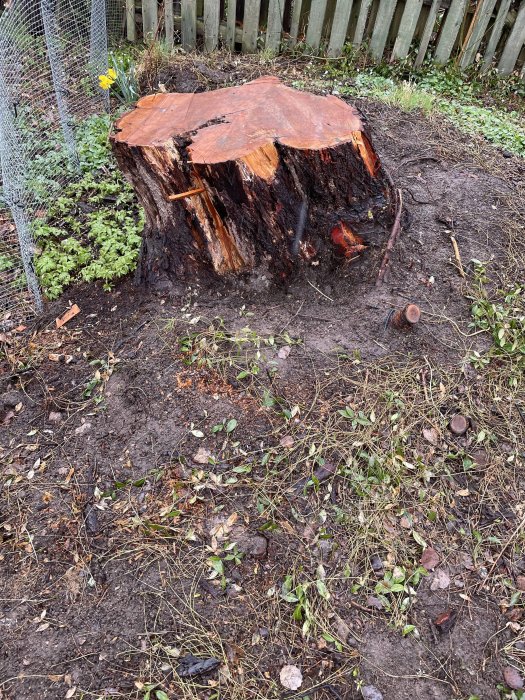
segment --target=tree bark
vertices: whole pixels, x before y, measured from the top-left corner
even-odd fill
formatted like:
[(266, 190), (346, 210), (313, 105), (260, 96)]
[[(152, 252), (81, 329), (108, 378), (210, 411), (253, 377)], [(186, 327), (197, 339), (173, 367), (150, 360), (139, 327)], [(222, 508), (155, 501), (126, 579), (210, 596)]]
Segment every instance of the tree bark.
[(256, 271), (284, 281), (301, 265), (332, 265), (335, 260), (347, 260), (383, 247), (394, 217), (395, 193), (366, 134), (357, 111), (335, 96), (321, 97), (287, 88), (274, 77), (264, 77), (238, 87), (197, 94), (157, 94), (140, 99), (136, 108), (117, 121), (111, 144), (120, 167), (134, 188), (145, 211), (146, 219), (138, 277), (142, 282), (153, 284), (211, 274), (222, 276)]

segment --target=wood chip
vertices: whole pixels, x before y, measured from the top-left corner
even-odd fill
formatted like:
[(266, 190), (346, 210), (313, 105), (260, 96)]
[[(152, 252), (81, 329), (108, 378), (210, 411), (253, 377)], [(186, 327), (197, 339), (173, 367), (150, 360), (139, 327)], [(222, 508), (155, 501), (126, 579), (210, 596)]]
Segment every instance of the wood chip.
[(80, 313), (80, 309), (77, 304), (73, 304), (61, 317), (56, 318), (56, 328), (60, 328), (67, 323), (73, 318)]

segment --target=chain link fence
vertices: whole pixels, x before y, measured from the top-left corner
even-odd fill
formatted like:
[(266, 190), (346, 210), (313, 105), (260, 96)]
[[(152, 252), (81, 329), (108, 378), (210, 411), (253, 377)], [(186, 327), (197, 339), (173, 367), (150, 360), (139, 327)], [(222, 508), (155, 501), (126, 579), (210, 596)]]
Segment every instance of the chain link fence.
[(2, 180), (0, 208), (0, 332), (41, 310), (42, 298), (33, 264), (35, 249), (32, 233), (34, 222), (45, 216), (47, 206), (65, 186), (80, 176), (80, 165), (77, 149), (76, 130), (82, 119), (109, 109), (109, 94), (98, 87), (98, 75), (106, 72), (108, 65), (108, 32), (118, 36), (122, 33), (123, 3), (118, 0), (8, 0), (0, 17), (0, 153)]

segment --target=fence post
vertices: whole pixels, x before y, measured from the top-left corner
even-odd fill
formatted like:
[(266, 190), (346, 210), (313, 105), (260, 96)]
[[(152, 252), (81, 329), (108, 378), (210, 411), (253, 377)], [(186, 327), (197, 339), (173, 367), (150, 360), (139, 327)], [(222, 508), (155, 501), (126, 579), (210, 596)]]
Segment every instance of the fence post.
[(243, 32), (242, 39), (242, 51), (246, 53), (255, 53), (257, 50), (257, 44), (259, 29), (259, 20), (261, 0), (245, 0), (244, 7)]
[(137, 38), (136, 29), (135, 6), (135, 0), (126, 0), (126, 32), (127, 40), (131, 42), (135, 42)]
[[(19, 139), (12, 103), (13, 99), (3, 74), (0, 74), (0, 157), (4, 194), (5, 200), (11, 212), (16, 228), (19, 244), (20, 254), (28, 288), (34, 300), (35, 309), (39, 314), (43, 309), (43, 303), (40, 288), (33, 263), (34, 246), (30, 222), (26, 211), (28, 204), (23, 170), (25, 166), (23, 158), (23, 149)], [(6, 47), (2, 45), (1, 50), (2, 66), (9, 65), (9, 61), (13, 61), (15, 57), (11, 52), (9, 57), (3, 55)]]
[(66, 97), (67, 93), (66, 77), (59, 48), (57, 44), (57, 38), (59, 32), (55, 14), (56, 1), (52, 0), (41, 0), (41, 11), (44, 30), (45, 40), (59, 115), (62, 130), (67, 153), (74, 168), (80, 171), (80, 164), (76, 146), (76, 142), (72, 119), (68, 109)]
[(442, 0), (432, 0), (432, 4), (429, 11), (426, 21), (417, 56), (413, 66), (418, 69), (422, 64), (425, 58), (435, 24), (441, 1)]
[(306, 45), (314, 49), (318, 49), (321, 41), (323, 27), (327, 4), (327, 0), (312, 0), (310, 8), (306, 37)]
[(396, 0), (380, 0), (379, 7), (372, 36), (370, 43), (370, 51), (373, 57), (377, 60), (381, 60), (384, 52), (392, 20), (397, 2)]
[(407, 0), (404, 9), (397, 36), (392, 53), (392, 60), (401, 60), (406, 58), (409, 52), (416, 28), (423, 2), (423, 0)]
[(363, 39), (369, 12), (372, 2), (372, 0), (362, 0), (360, 8), (355, 31), (352, 43), (355, 47), (359, 47), (362, 43)]
[[(91, 0), (90, 44), (90, 65), (94, 72), (95, 80), (97, 76), (106, 72), (108, 68), (108, 45), (107, 32), (106, 9), (106, 0)], [(109, 91), (99, 88), (106, 112), (110, 113), (110, 102)]]
[(452, 0), (446, 16), (444, 24), (434, 55), (434, 59), (437, 64), (444, 64), (449, 60), (460, 28), (464, 18), (467, 0)]
[(473, 16), (467, 39), (460, 55), (459, 67), (463, 69), (470, 65), (474, 59), (478, 48), (484, 36), (495, 6), (497, 0), (480, 0), (480, 4), (477, 6)]
[(197, 13), (196, 0), (181, 0), (181, 16), (182, 28), (181, 32), (182, 40), (182, 46), (185, 51), (190, 51), (196, 47), (196, 31)]
[(328, 57), (334, 57), (339, 56), (344, 45), (346, 38), (350, 16), (352, 11), (353, 4), (353, 0), (337, 0), (337, 4), (335, 9), (332, 26), (328, 49)]
[(523, 0), (519, 8), (518, 13), (510, 34), (507, 40), (498, 65), (498, 72), (503, 75), (510, 75), (514, 69), (517, 60), (525, 41), (525, 0)]
[(204, 44), (206, 52), (211, 52), (217, 49), (219, 36), (220, 12), (220, 5), (219, 0), (204, 0), (204, 11), (203, 15), (204, 25)]

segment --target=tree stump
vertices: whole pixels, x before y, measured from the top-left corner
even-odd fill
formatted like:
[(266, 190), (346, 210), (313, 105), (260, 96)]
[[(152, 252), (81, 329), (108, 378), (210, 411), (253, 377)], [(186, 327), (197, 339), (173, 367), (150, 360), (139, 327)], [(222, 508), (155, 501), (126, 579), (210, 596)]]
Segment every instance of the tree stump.
[(356, 110), (335, 96), (318, 96), (289, 88), (274, 77), (263, 77), (243, 85), (195, 94), (156, 94), (142, 98), (134, 109), (117, 121), (111, 143), (118, 163), (135, 190), (145, 211), (145, 226), (138, 276), (141, 281), (156, 284), (175, 279), (193, 279), (207, 272), (221, 276), (254, 271), (285, 281), (300, 266), (326, 264), (370, 255), (370, 250), (383, 248), (393, 221), (395, 194), (366, 133)]

